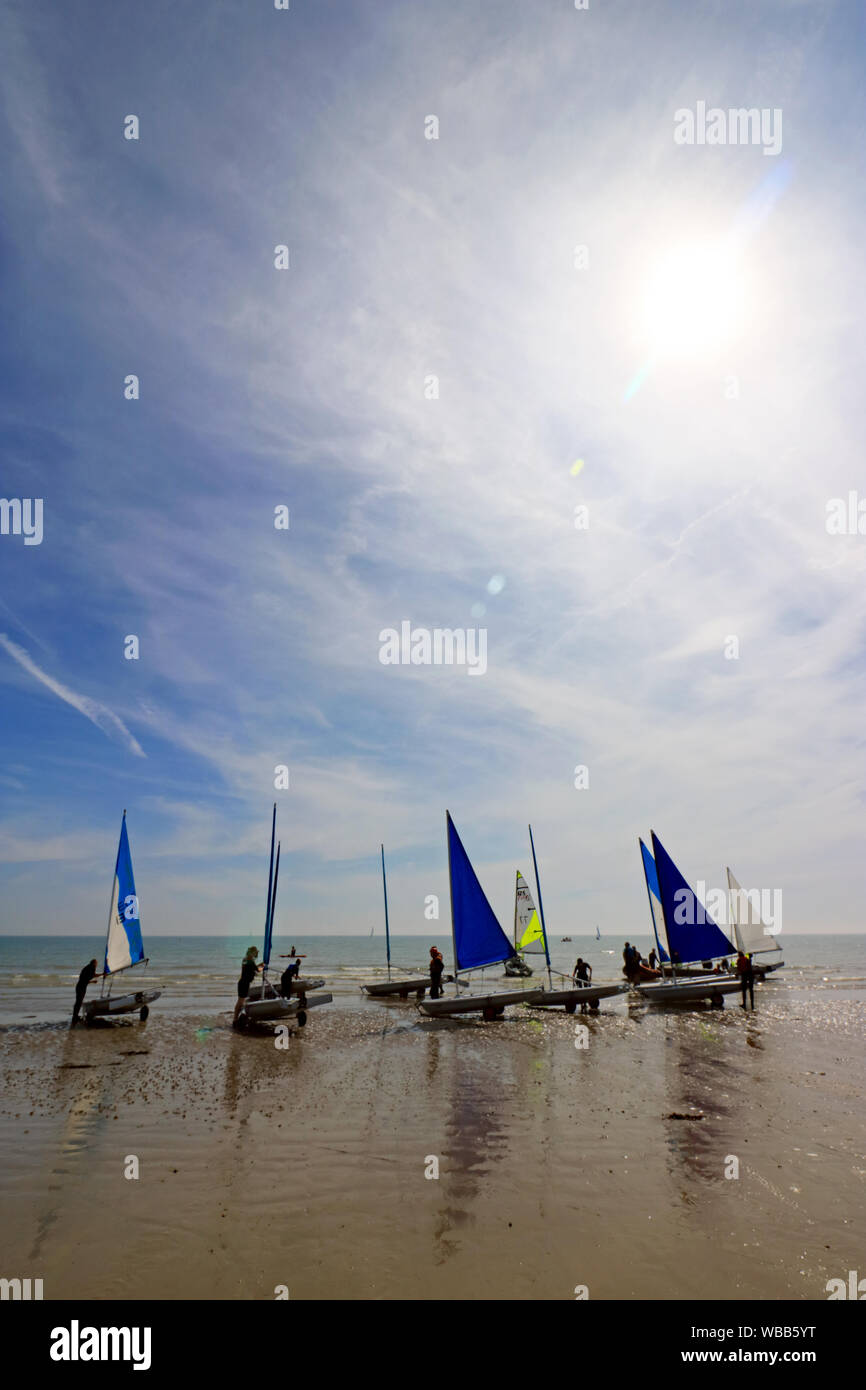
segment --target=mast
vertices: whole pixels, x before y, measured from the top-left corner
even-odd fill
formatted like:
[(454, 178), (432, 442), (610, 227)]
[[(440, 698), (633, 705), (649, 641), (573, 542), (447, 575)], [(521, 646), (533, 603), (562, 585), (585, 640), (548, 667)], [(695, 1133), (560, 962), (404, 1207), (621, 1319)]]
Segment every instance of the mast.
[(269, 875), (263, 948), (265, 953), (269, 955), (268, 944), (269, 927), (271, 918), (271, 904), (273, 884), (274, 853), (276, 808), (276, 802), (273, 806)]
[(552, 979), (548, 940), (544, 916), (537, 862), (531, 825), (528, 826), (533, 862), (535, 879), (538, 897), (538, 909), (542, 927), (549, 982), (549, 986), (552, 990)]
[(513, 940), (515, 951), (518, 947), (517, 932), (518, 887), (519, 881), (519, 870), (515, 870), (515, 889), (514, 912)]
[(731, 884), (731, 871), (728, 866), (726, 870), (728, 883), (728, 909), (730, 918), (734, 931), (734, 945), (736, 950), (741, 953), (743, 952), (742, 939), (739, 932), (739, 925), (737, 915), (734, 909), (734, 903), (733, 892)]
[(271, 950), (274, 914), (277, 891), (278, 877), (280, 858), (280, 843), (277, 844), (276, 862), (274, 871), (273, 886), (271, 897), (269, 923), (266, 932), (264, 947), (263, 973), (263, 988), (266, 981), (267, 968), (269, 964)]
[(450, 830), (451, 820), (450, 813), (446, 808), (446, 835), (448, 854), (449, 893), (451, 912), (452, 944), (454, 963), (455, 994), (459, 996), (459, 981), (454, 914), (453, 889), (451, 858), (451, 841)]
[(391, 977), (391, 962), (388, 905), (386, 876), (384, 854), (384, 844), (380, 845), (381, 854), (383, 886), (385, 921), (386, 945), (386, 950), (388, 977), (389, 982)]

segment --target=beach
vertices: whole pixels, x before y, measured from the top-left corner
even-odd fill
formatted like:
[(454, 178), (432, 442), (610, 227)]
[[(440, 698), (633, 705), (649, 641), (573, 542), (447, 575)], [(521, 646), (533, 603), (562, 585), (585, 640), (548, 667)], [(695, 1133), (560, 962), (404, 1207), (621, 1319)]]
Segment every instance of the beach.
[[(175, 1015), (155, 1005), (148, 1020), (69, 1030), (67, 1023), (4, 1023), (1, 1033), (0, 1180), (7, 1271), (43, 1279), (45, 1299), (272, 1299), (283, 1289), (291, 1299), (573, 1299), (585, 1290), (589, 1299), (826, 1299), (826, 1281), (862, 1268), (866, 1172), (866, 992), (858, 980), (809, 990), (778, 979), (757, 988), (755, 1014), (742, 1012), (735, 995), (724, 1009), (653, 1010), (630, 995), (604, 1001), (596, 1016), (513, 1009), (501, 1022), (423, 1020), (412, 1004), (374, 1002), (346, 989), (278, 1047), (272, 1032), (234, 1034), (227, 1009)], [(139, 1177), (123, 1176), (134, 1156)]]

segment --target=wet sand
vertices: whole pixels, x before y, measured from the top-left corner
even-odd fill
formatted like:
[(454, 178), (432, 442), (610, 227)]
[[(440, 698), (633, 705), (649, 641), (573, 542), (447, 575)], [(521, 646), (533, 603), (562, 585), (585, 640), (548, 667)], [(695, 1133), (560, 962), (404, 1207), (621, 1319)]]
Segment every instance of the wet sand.
[[(754, 1016), (737, 1007), (656, 1013), (624, 999), (605, 1003), (597, 1016), (517, 1012), (500, 1023), (421, 1021), (412, 1005), (362, 1003), (314, 1010), (307, 1027), (278, 1049), (271, 1034), (235, 1035), (225, 1013), (191, 1020), (152, 1013), (148, 1022), (89, 1029), (42, 1024), (1, 1030), (0, 1177), (6, 1274), (43, 1278), (45, 1298), (270, 1299), (285, 1284), (292, 1299), (571, 1299), (583, 1284), (592, 1299), (826, 1299), (826, 1281), (862, 1267), (866, 1185), (866, 1002), (860, 993), (808, 999), (772, 984), (759, 988)], [(140, 1178), (123, 1177), (129, 1155), (139, 1158)], [(574, 1047), (578, 1025), (588, 1028), (588, 1048)], [(731, 1155), (739, 1159), (739, 1178), (725, 1178)], [(439, 1179), (424, 1175), (437, 1158)]]

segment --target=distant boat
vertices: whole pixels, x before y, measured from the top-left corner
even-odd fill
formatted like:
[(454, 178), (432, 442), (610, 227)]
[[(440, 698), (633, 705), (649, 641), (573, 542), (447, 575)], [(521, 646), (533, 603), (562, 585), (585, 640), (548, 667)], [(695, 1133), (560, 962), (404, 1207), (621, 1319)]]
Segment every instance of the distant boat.
[[(733, 954), (732, 944), (713, 920), (704, 911), (703, 918), (690, 925), (677, 921), (683, 902), (697, 903), (697, 898), (653, 831), (653, 854), (640, 842), (654, 928), (661, 960), (674, 962), (669, 967), (674, 979), (638, 984), (636, 989), (645, 1000), (655, 1003), (684, 1003), (707, 997), (714, 1002), (723, 1002), (723, 995), (740, 989), (739, 977), (730, 973), (717, 975), (708, 972), (694, 977), (690, 974), (683, 978), (680, 967)], [(669, 950), (665, 953), (658, 935), (658, 924), (663, 927)], [(661, 923), (655, 921), (660, 907)]]
[(459, 997), (459, 973), (516, 959), (517, 954), (490, 906), (450, 816), (446, 810), (455, 984), (455, 996), (424, 1000), (418, 1005), (425, 1014), (435, 1017), (458, 1013), (481, 1012), (486, 1022), (501, 1016), (506, 1006), (515, 1003), (531, 1003), (541, 996), (542, 990), (530, 989)]
[(599, 929), (597, 925), (596, 932), (596, 940), (600, 941), (601, 939), (601, 934)]
[(569, 936), (565, 936), (561, 938), (561, 943), (570, 943), (573, 939)]
[(84, 1023), (89, 1026), (96, 1017), (137, 1012), (143, 1022), (148, 1016), (150, 1003), (160, 997), (161, 991), (145, 990), (112, 998), (111, 991), (113, 977), (140, 964), (148, 965), (148, 959), (144, 955), (139, 914), (139, 902), (136, 892), (124, 808), (112, 887), (104, 959), (104, 969), (100, 997), (83, 1005)]
[(274, 858), (276, 807), (276, 802), (273, 808), (269, 877), (263, 948), (261, 983), (250, 990), (234, 1026), (243, 1031), (251, 1023), (270, 1022), (293, 1017), (301, 1028), (307, 1023), (307, 1009), (333, 1002), (331, 993), (308, 996), (304, 986), (317, 987), (324, 981), (294, 982), (292, 989), (298, 988), (298, 993), (283, 998), (276, 986), (266, 977), (271, 955), (274, 918), (280, 860), (280, 843), (276, 844), (276, 864)]
[(372, 926), (369, 934), (371, 939), (372, 938), (374, 934), (374, 930), (375, 930)]
[[(388, 980), (385, 982), (373, 983), (363, 986), (365, 993), (372, 997), (384, 997), (395, 995), (404, 1000), (408, 999), (411, 992), (420, 1000), (430, 984), (430, 978), (416, 978), (391, 981), (391, 962), (389, 920), (386, 876), (383, 844), (380, 846), (385, 920), (386, 954)], [(371, 928), (371, 938), (374, 933)]]

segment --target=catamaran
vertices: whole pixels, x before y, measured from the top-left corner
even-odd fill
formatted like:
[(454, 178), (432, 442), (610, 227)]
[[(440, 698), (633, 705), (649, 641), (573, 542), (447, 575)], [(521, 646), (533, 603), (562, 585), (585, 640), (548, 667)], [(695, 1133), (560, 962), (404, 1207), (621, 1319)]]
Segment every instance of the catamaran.
[(388, 980), (363, 986), (366, 993), (372, 997), (383, 997), (396, 994), (402, 1000), (408, 999), (410, 993), (414, 993), (417, 999), (422, 999), (430, 982), (429, 978), (415, 978), (396, 980), (391, 980), (391, 958), (387, 886), (384, 853), (383, 843), (380, 847), (383, 886), (387, 968)]
[(516, 952), (490, 906), (450, 816), (446, 811), (454, 970), (455, 996), (420, 1001), (419, 1007), (425, 1014), (434, 1017), (479, 1011), (487, 1022), (501, 1016), (506, 1006), (517, 1003), (534, 1003), (543, 993), (537, 988), (477, 995), (459, 996), (459, 974), (514, 959)]
[(770, 929), (764, 925), (759, 906), (753, 902), (753, 894), (743, 890), (728, 866), (727, 872), (730, 912), (737, 948), (745, 953), (753, 956), (775, 954), (776, 959), (764, 962), (753, 962), (753, 970), (756, 977), (761, 978), (783, 965), (781, 947)]
[[(740, 988), (739, 978), (733, 974), (712, 974), (683, 978), (679, 969), (697, 962), (733, 954), (732, 944), (704, 909), (653, 831), (651, 856), (641, 840), (641, 848), (654, 928), (661, 958), (671, 961), (672, 979), (638, 984), (635, 988), (643, 998), (652, 1003), (685, 1003), (708, 997), (715, 1003), (723, 1003), (723, 996)], [(667, 944), (667, 952), (663, 953), (658, 927), (662, 925)], [(683, 914), (696, 919), (689, 923), (678, 920)], [(682, 909), (690, 903), (696, 910), (684, 914)], [(660, 921), (655, 920), (660, 907)]]
[(111, 894), (104, 960), (104, 969), (100, 997), (82, 1005), (85, 1025), (90, 1025), (96, 1017), (137, 1012), (142, 1022), (148, 1017), (150, 1004), (160, 997), (161, 991), (143, 990), (125, 995), (111, 997), (112, 978), (123, 971), (148, 962), (144, 955), (139, 916), (139, 901), (136, 893), (124, 808)]
[(301, 1028), (306, 1025), (308, 1009), (332, 1002), (333, 996), (329, 993), (308, 996), (306, 989), (316, 987), (324, 981), (294, 981), (290, 998), (283, 997), (267, 976), (271, 953), (274, 917), (280, 862), (280, 843), (276, 847), (276, 865), (274, 858), (276, 807), (274, 802), (273, 813), (268, 890), (264, 938), (261, 983), (251, 989), (234, 1025), (243, 1031), (250, 1023), (269, 1022), (293, 1017)]
[(617, 982), (593, 985), (588, 983), (561, 989), (553, 989), (552, 972), (535, 847), (531, 825), (528, 829), (537, 892), (539, 913), (538, 930), (546, 959), (548, 979), (548, 988), (542, 990), (539, 998), (534, 1002), (537, 1007), (563, 1007), (567, 1013), (573, 1014), (578, 1003), (590, 1005), (593, 1009), (597, 1009), (599, 1000), (625, 992), (629, 987), (628, 983)]

